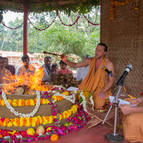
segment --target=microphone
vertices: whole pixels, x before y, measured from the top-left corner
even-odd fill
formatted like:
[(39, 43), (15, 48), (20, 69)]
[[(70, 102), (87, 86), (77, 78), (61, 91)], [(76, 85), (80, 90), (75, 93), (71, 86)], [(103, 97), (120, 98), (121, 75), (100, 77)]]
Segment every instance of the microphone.
[(124, 72), (123, 73), (120, 77), (118, 81), (117, 80), (117, 85), (122, 85), (124, 80), (128, 73), (129, 72), (132, 70), (132, 64), (128, 64), (130, 65), (126, 65), (128, 66), (126, 67)]

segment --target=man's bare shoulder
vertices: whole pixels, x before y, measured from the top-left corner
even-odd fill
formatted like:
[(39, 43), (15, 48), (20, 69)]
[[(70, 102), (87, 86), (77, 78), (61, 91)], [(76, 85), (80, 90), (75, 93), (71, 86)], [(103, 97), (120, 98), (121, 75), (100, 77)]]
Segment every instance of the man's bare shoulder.
[(113, 62), (107, 58), (106, 60), (106, 64), (109, 65), (113, 65)]
[(106, 67), (109, 69), (114, 69), (114, 64), (108, 59), (106, 59)]

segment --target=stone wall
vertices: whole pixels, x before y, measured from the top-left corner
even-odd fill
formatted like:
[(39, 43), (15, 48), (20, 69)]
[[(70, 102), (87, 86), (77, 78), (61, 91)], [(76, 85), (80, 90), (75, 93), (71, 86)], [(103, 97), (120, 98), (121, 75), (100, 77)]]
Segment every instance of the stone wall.
[[(110, 0), (102, 0), (101, 3), (101, 41), (106, 43), (109, 47), (109, 57), (114, 64), (115, 66), (116, 76), (116, 80), (118, 80), (128, 64), (132, 64), (133, 65), (133, 69), (128, 75), (125, 80), (124, 84), (127, 88), (127, 92), (133, 95), (138, 96), (142, 91), (143, 93), (143, 0), (131, 0), (128, 4), (121, 6), (114, 6), (113, 12), (114, 16), (114, 20), (111, 20), (110, 8), (111, 8)], [(122, 1), (126, 1), (124, 0), (119, 0)]]

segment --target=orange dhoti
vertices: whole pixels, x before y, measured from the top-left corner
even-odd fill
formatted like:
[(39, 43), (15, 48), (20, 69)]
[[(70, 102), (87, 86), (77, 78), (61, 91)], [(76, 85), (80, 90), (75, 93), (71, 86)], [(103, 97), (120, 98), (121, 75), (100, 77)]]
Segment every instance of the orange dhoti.
[(97, 95), (105, 88), (106, 82), (106, 75), (105, 71), (106, 63), (105, 57), (102, 62), (102, 63), (99, 68), (98, 68), (96, 72), (95, 71), (95, 64), (96, 60), (97, 59), (93, 58), (90, 65), (89, 71), (87, 75), (83, 81), (81, 83), (78, 88), (81, 90), (86, 90), (90, 92), (91, 93), (93, 93), (94, 105), (96, 109), (101, 109), (105, 104), (106, 99), (108, 99), (108, 96), (111, 95), (112, 95), (111, 90), (108, 90), (106, 93), (106, 98), (104, 99)]
[(143, 143), (143, 113), (134, 113), (132, 114), (131, 114), (125, 117), (124, 121), (123, 122), (123, 130), (125, 139), (131, 142), (139, 142)]

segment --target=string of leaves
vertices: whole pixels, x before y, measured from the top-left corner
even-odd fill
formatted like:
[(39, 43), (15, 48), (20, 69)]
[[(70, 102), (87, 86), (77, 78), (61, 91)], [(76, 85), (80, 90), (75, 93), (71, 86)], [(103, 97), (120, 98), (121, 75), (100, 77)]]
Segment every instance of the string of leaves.
[[(59, 1), (53, 0), (40, 0), (35, 2), (34, 0), (28, 0), (26, 4), (27, 4), (28, 8), (28, 11), (31, 12), (40, 13), (46, 11), (53, 11), (53, 10), (65, 12), (66, 14), (70, 14), (72, 12), (76, 12), (84, 14), (89, 12), (93, 7), (95, 7), (100, 4), (100, 0), (57, 0)], [(0, 4), (0, 9), (5, 10), (9, 10), (13, 11), (22, 12), (24, 11), (24, 2), (20, 0), (19, 1), (18, 3), (18, 0), (7, 1), (9, 0), (1, 0), (3, 3)]]

